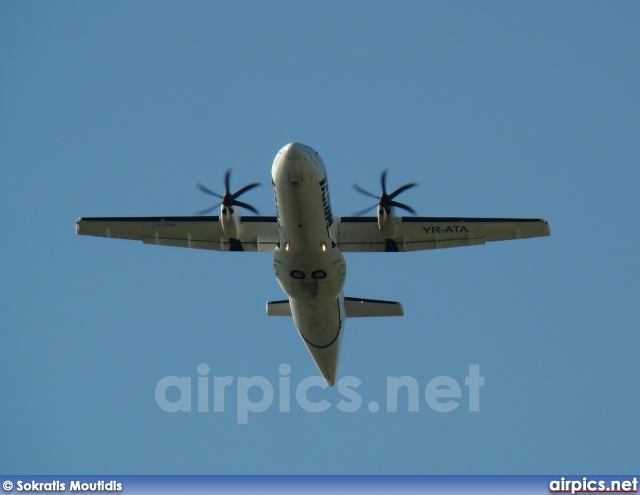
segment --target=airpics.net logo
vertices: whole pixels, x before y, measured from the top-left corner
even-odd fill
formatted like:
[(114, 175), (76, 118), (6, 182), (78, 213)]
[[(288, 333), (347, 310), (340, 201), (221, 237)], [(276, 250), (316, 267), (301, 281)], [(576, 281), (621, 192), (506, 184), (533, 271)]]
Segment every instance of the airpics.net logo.
[[(290, 375), (291, 367), (284, 362), (278, 367), (279, 375), (276, 386), (264, 376), (210, 376), (210, 368), (205, 362), (197, 365), (197, 376), (167, 376), (159, 380), (155, 388), (155, 400), (160, 410), (171, 413), (187, 413), (195, 411), (199, 413), (223, 413), (235, 410), (237, 424), (248, 424), (250, 414), (256, 414), (277, 408), (277, 412), (288, 413), (295, 407), (309, 413), (322, 413), (333, 408), (345, 414), (360, 411), (364, 404), (363, 397), (358, 390), (363, 381), (354, 376), (342, 376), (335, 384), (339, 400), (334, 395), (321, 392), (329, 387), (321, 376), (309, 376), (293, 384)], [(382, 406), (389, 414), (400, 411), (417, 412), (425, 406), (438, 413), (448, 413), (458, 409), (463, 398), (468, 398), (468, 412), (480, 412), (480, 391), (486, 380), (480, 374), (480, 366), (472, 363), (468, 368), (468, 374), (459, 381), (449, 376), (437, 376), (425, 382), (410, 376), (386, 377), (385, 402)], [(375, 413), (383, 409), (377, 400), (371, 400), (365, 404), (369, 412)], [(333, 403), (329, 399), (328, 395), (333, 397)]]

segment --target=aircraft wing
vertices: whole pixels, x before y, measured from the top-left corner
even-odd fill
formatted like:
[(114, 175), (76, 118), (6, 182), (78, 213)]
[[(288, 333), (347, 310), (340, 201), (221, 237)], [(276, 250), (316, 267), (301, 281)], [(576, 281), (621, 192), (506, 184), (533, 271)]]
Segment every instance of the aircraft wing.
[[(233, 250), (231, 243), (224, 233), (218, 217), (206, 216), (177, 216), (172, 217), (109, 217), (79, 218), (76, 222), (76, 234), (135, 240), (150, 244), (226, 251)], [(250, 251), (273, 252), (279, 239), (276, 217), (258, 216), (240, 217), (238, 234), (242, 250)]]
[(386, 239), (378, 227), (377, 217), (341, 217), (338, 222), (338, 246), (344, 252), (361, 252), (410, 251), (476, 245), (494, 241), (546, 236), (550, 235), (549, 223), (542, 219), (493, 218), (439, 217), (398, 217), (396, 226), (394, 239)]

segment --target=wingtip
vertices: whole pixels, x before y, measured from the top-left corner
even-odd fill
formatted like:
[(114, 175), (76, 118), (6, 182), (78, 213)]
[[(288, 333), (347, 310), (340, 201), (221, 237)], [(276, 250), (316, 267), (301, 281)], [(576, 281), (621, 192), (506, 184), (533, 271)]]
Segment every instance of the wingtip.
[(540, 222), (544, 223), (545, 228), (545, 232), (546, 236), (550, 236), (551, 235), (551, 231), (550, 227), (549, 222), (543, 219), (540, 219)]

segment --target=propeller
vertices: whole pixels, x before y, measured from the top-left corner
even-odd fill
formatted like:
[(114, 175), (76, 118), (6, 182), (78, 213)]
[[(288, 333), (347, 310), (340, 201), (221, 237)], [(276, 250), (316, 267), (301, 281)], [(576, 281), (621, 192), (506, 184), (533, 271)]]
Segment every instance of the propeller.
[(406, 210), (415, 215), (417, 213), (412, 208), (405, 204), (395, 201), (395, 198), (400, 194), (409, 189), (418, 185), (417, 183), (409, 183), (400, 187), (390, 194), (387, 194), (386, 189), (386, 180), (388, 169), (384, 169), (381, 175), (381, 181), (382, 193), (379, 197), (362, 188), (356, 184), (353, 185), (353, 188), (360, 193), (373, 198), (378, 199), (379, 202), (368, 208), (355, 213), (352, 215), (357, 216), (365, 214), (377, 206), (379, 206), (387, 210), (392, 206)]
[(231, 169), (227, 169), (224, 176), (225, 186), (225, 194), (222, 196), (208, 189), (202, 184), (198, 182), (195, 186), (203, 192), (221, 199), (221, 202), (207, 209), (196, 212), (195, 215), (205, 215), (221, 205), (222, 205), (228, 208), (235, 206), (241, 207), (249, 210), (257, 214), (259, 214), (258, 210), (251, 205), (237, 200), (238, 197), (250, 190), (263, 184), (259, 183), (253, 183), (243, 187), (234, 193), (230, 193), (230, 181)]

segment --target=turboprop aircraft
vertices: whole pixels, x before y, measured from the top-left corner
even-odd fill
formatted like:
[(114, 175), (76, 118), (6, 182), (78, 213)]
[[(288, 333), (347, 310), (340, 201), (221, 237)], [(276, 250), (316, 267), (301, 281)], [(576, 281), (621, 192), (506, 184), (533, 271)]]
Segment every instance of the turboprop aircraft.
[[(543, 219), (441, 217), (396, 216), (396, 207), (416, 215), (412, 208), (395, 200), (398, 195), (418, 184), (407, 184), (387, 194), (385, 170), (381, 177), (382, 194), (378, 197), (354, 184), (355, 190), (377, 199), (377, 203), (368, 209), (348, 217), (334, 217), (331, 208), (325, 165), (317, 152), (304, 144), (292, 143), (283, 147), (275, 157), (271, 172), (274, 191), (276, 216), (241, 216), (237, 208), (244, 208), (258, 214), (256, 208), (236, 198), (261, 184), (249, 184), (234, 193), (230, 193), (230, 169), (225, 175), (225, 195), (220, 195), (198, 184), (200, 190), (221, 199), (220, 203), (193, 216), (79, 218), (76, 222), (76, 234), (135, 240), (148, 244), (226, 251), (250, 251), (273, 252), (273, 266), (276, 278), (289, 299), (266, 302), (266, 313), (272, 316), (292, 316), (297, 329), (325, 380), (331, 386), (335, 381), (342, 336), (346, 317), (403, 316), (403, 307), (399, 302), (349, 297), (345, 297), (343, 291), (347, 271), (343, 252), (401, 252), (477, 245), (492, 241), (537, 237), (550, 235), (550, 225)], [(201, 216), (219, 206), (219, 217)], [(376, 207), (378, 216), (359, 216)]]

